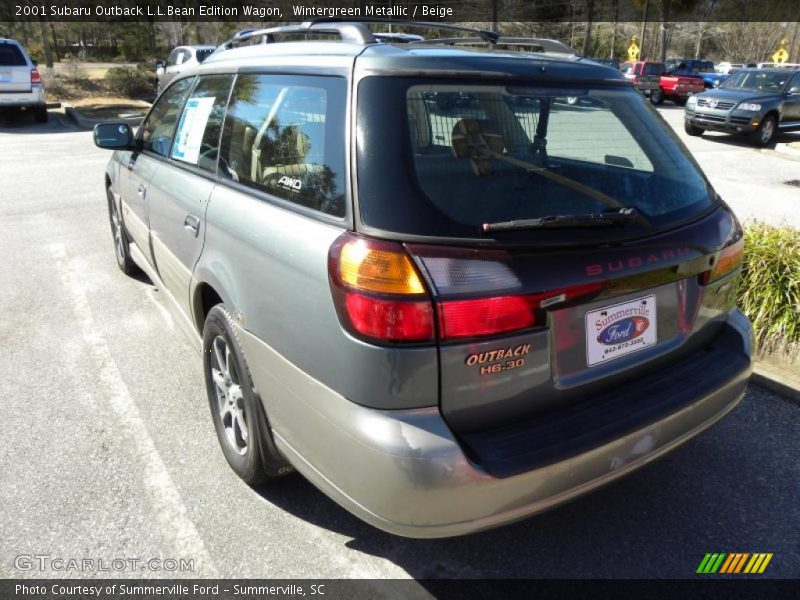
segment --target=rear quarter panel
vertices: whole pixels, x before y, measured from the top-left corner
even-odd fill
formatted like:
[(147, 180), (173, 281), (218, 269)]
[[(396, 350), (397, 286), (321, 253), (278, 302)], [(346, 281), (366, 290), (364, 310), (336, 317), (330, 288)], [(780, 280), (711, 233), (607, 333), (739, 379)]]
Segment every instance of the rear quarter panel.
[[(244, 192), (218, 185), (211, 198), (207, 212), (205, 248), (195, 270), (195, 279), (213, 286), (234, 314), (240, 314), (243, 327), (309, 376), (355, 403), (378, 408), (411, 408), (438, 405), (438, 361), (436, 347), (397, 348), (376, 346), (357, 340), (344, 331), (336, 314), (328, 278), (328, 251), (335, 239), (345, 231), (345, 225), (330, 224), (283, 208)], [(283, 417), (270, 409), (269, 389), (258, 389), (275, 427), (279, 427)], [(250, 364), (253, 376), (260, 366)]]

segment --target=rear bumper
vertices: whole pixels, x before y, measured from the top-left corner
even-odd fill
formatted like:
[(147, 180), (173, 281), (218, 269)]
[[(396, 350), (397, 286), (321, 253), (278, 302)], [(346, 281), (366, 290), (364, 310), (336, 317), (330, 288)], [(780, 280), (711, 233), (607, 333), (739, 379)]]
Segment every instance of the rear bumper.
[(750, 373), (751, 328), (746, 318), (737, 311), (730, 313), (729, 325), (740, 337), (748, 358), (745, 367), (713, 389), (663, 418), (575, 456), (510, 477), (496, 478), (469, 460), (435, 407), (400, 411), (380, 411), (355, 405), (298, 370), (258, 339), (241, 329), (240, 336), (255, 383), (269, 415), (277, 446), (298, 471), (345, 508), (376, 527), (398, 535), (421, 538), (445, 537), (470, 533), (515, 521), (545, 510), (612, 481), (666, 453), (718, 421), (738, 404), (745, 392)]
[(33, 85), (30, 92), (10, 92), (0, 93), (0, 108), (9, 107), (33, 107), (46, 105), (44, 89), (41, 85)]

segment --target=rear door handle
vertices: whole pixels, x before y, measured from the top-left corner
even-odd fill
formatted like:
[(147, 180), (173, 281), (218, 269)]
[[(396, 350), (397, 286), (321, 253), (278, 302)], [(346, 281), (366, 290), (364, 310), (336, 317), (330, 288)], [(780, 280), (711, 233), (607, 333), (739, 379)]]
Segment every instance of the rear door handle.
[(138, 187), (138, 195), (140, 200), (144, 200), (146, 196), (147, 189), (145, 185), (141, 183)]
[(200, 219), (197, 217), (192, 215), (188, 215), (185, 217), (184, 226), (186, 231), (195, 237), (199, 234)]

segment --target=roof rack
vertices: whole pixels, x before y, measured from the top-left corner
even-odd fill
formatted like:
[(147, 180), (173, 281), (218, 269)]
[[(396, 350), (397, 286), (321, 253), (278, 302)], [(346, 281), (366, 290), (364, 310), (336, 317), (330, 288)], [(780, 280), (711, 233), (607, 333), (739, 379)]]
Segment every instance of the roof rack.
[[(542, 52), (549, 53), (565, 54), (578, 56), (579, 54), (575, 49), (560, 41), (547, 38), (532, 38), (499, 36), (490, 44), (493, 46), (501, 46), (524, 47), (536, 46), (540, 47)], [(454, 37), (450, 38), (435, 38), (412, 42), (412, 44), (438, 44), (458, 46), (480, 45), (487, 44), (485, 39), (478, 37)]]
[(371, 23), (397, 25), (404, 27), (422, 29), (436, 29), (446, 31), (457, 31), (471, 33), (488, 43), (492, 43), (500, 37), (498, 33), (489, 30), (437, 22), (417, 21), (374, 17), (346, 19), (348, 18), (324, 17), (309, 19), (309, 23), (329, 23), (333, 24), (354, 22), (359, 23)]
[[(476, 39), (492, 44), (500, 37), (497, 33), (487, 30), (465, 27), (442, 23), (415, 21), (404, 21), (386, 18), (369, 18), (347, 19), (328, 17), (321, 17), (308, 20), (298, 25), (293, 25), (259, 29), (247, 29), (239, 32), (218, 47), (217, 51), (227, 50), (233, 48), (235, 44), (261, 37), (261, 43), (272, 43), (277, 42), (276, 36), (297, 34), (304, 35), (323, 35), (338, 34), (343, 42), (353, 43), (363, 45), (380, 42), (365, 23), (379, 23), (426, 29), (433, 29), (468, 32), (474, 34)], [(405, 40), (412, 43), (421, 43), (416, 40)]]
[(297, 25), (282, 26), (262, 29), (248, 29), (238, 32), (229, 40), (219, 46), (216, 51), (228, 50), (233, 48), (235, 44), (261, 37), (261, 43), (274, 43), (278, 41), (275, 36), (298, 34), (313, 35), (323, 35), (338, 34), (342, 41), (364, 45), (378, 42), (368, 28), (360, 22), (335, 22), (307, 21)]

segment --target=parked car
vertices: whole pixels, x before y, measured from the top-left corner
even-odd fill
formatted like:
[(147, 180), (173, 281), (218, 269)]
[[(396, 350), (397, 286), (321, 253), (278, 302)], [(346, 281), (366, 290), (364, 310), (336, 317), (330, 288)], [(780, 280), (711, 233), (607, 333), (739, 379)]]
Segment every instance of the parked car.
[[(436, 44), (378, 42), (364, 23), (328, 21), (251, 32), (239, 40), (264, 42), (238, 48), (233, 41), (164, 89), (137, 132), (120, 122), (98, 125), (94, 131), (96, 145), (115, 150), (106, 169), (105, 182), (116, 261), (125, 274), (141, 268), (161, 291), (201, 356), (211, 416), (226, 461), (243, 480), (254, 485), (296, 470), (343, 506), (378, 528), (411, 537), (440, 537), (469, 533), (521, 519), (611, 482), (677, 447), (727, 415), (743, 397), (751, 368), (751, 327), (734, 302), (743, 249), (742, 228), (666, 123), (655, 115), (618, 71), (558, 53), (529, 55)], [(473, 94), (480, 109), (456, 106), (446, 114), (431, 109), (426, 93)], [(294, 33), (319, 41), (280, 43)], [(515, 97), (537, 98), (521, 109)]]
[(724, 62), (717, 63), (714, 68), (717, 73), (723, 75), (728, 75), (741, 69), (746, 68), (754, 68), (758, 65), (755, 63), (734, 63), (723, 61)]
[(768, 146), (778, 132), (800, 130), (800, 70), (778, 69), (743, 69), (729, 76), (719, 88), (690, 98), (685, 110), (685, 132), (692, 136), (700, 136), (707, 130), (748, 135), (756, 146)]
[(192, 70), (205, 60), (217, 47), (210, 45), (197, 45), (195, 46), (178, 46), (171, 51), (166, 62), (162, 61), (156, 61), (156, 94), (160, 93), (172, 80), (182, 73)]
[(693, 76), (701, 78), (706, 89), (716, 87), (725, 76), (716, 72), (713, 61), (692, 59), (678, 59), (668, 59), (666, 62), (667, 72), (674, 75)]
[(659, 62), (645, 61), (627, 61), (621, 65), (620, 70), (623, 74), (634, 86), (638, 90), (650, 99), (654, 104), (660, 104), (663, 100), (660, 82), (661, 77), (666, 71), (664, 64)]
[(660, 79), (660, 85), (661, 91), (660, 95), (656, 94), (650, 98), (655, 104), (659, 104), (666, 100), (672, 101), (679, 106), (684, 106), (688, 98), (695, 94), (702, 93), (705, 88), (703, 81), (697, 77), (689, 75), (689, 76), (672, 73), (664, 73)]
[(46, 122), (48, 118), (46, 103), (45, 89), (36, 63), (32, 60), (20, 43), (12, 39), (0, 38), (0, 109), (19, 108), (32, 111), (37, 122)]

